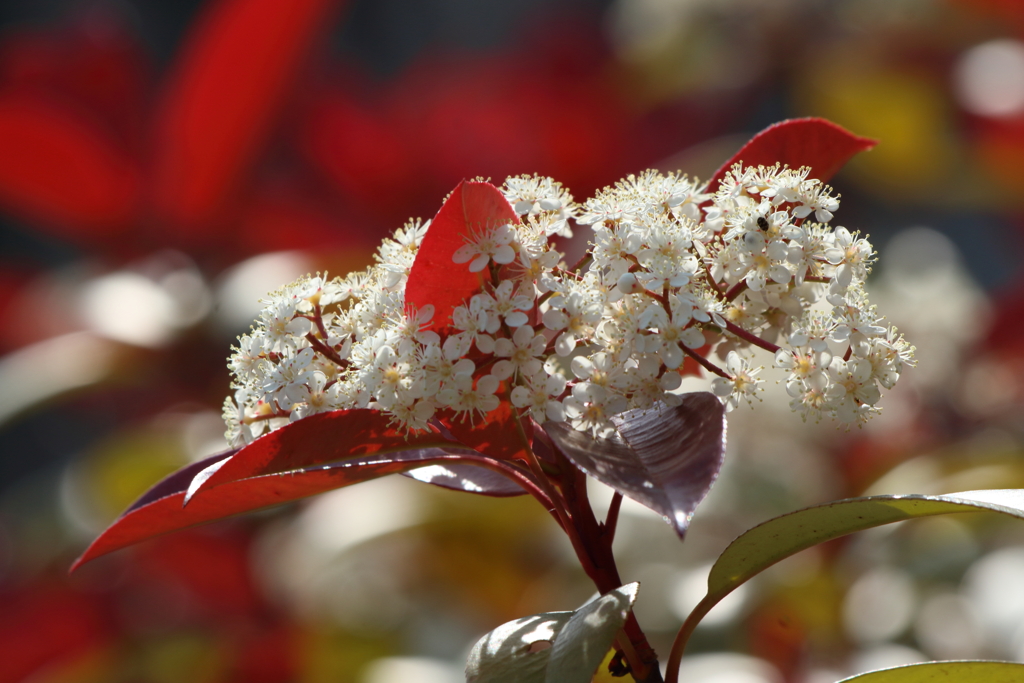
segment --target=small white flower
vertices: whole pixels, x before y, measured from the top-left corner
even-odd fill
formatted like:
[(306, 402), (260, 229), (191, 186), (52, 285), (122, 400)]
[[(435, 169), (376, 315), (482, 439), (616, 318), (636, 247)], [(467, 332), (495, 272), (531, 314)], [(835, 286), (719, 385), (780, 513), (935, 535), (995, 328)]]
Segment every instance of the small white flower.
[(831, 408), (840, 420), (847, 423), (854, 423), (866, 420), (874, 412), (872, 408), (880, 397), (880, 392), (872, 377), (872, 367), (869, 361), (858, 359), (852, 359), (848, 362), (834, 357), (828, 369), (832, 382), (826, 393)]
[(500, 399), (494, 395), (500, 385), (499, 379), (492, 375), (486, 375), (477, 380), (474, 386), (473, 377), (466, 374), (457, 374), (449, 388), (442, 390), (438, 395), (438, 400), (458, 414), (468, 419), (472, 422), (477, 414), (483, 415), (497, 409), (500, 404)]
[(790, 371), (792, 379), (805, 380), (826, 370), (831, 362), (832, 358), (831, 353), (826, 350), (822, 351), (815, 351), (811, 349), (802, 349), (798, 348), (793, 350), (781, 349), (775, 354), (775, 366)]
[(511, 401), (514, 406), (520, 409), (528, 409), (535, 420), (542, 423), (546, 421), (561, 422), (565, 420), (565, 412), (563, 404), (555, 399), (562, 394), (566, 386), (566, 380), (558, 375), (548, 375), (542, 371), (526, 378), (526, 384), (514, 387), (511, 393)]
[(727, 357), (726, 368), (730, 374), (731, 378), (717, 377), (712, 382), (713, 392), (722, 400), (729, 412), (738, 407), (740, 399), (745, 398), (751, 404), (763, 380), (755, 378), (762, 368), (751, 369), (749, 363), (734, 351), (730, 351)]
[(513, 244), (516, 234), (515, 229), (509, 224), (503, 224), (492, 229), (478, 232), (468, 239), (466, 244), (456, 250), (451, 258), (455, 264), (470, 263), (469, 268), (470, 272), (478, 272), (483, 270), (491, 259), (497, 264), (508, 264), (515, 260), (516, 250)]
[(571, 395), (563, 401), (565, 415), (575, 429), (590, 432), (595, 438), (608, 438), (617, 431), (610, 418), (628, 409), (628, 401), (618, 393), (601, 386), (586, 382), (580, 382), (573, 387)]
[(496, 339), (494, 355), (507, 360), (500, 360), (495, 363), (491, 372), (497, 378), (503, 380), (517, 374), (521, 376), (533, 376), (542, 369), (543, 362), (538, 358), (544, 351), (547, 343), (545, 337), (541, 334), (535, 334), (533, 328), (528, 325), (522, 325), (516, 329), (511, 340), (506, 338)]
[(491, 331), (496, 331), (502, 320), (510, 327), (515, 328), (526, 324), (530, 320), (525, 312), (533, 308), (534, 302), (532, 297), (522, 294), (520, 290), (516, 290), (513, 281), (504, 280), (494, 289), (493, 305), (492, 309), (495, 315), (497, 325), (487, 327)]

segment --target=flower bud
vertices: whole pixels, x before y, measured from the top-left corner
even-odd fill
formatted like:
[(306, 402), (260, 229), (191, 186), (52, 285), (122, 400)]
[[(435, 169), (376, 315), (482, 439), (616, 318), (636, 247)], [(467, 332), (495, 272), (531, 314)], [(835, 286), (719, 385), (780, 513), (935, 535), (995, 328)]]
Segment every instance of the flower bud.
[(617, 288), (621, 291), (626, 294), (636, 293), (642, 289), (634, 274), (628, 272), (620, 276), (617, 283)]

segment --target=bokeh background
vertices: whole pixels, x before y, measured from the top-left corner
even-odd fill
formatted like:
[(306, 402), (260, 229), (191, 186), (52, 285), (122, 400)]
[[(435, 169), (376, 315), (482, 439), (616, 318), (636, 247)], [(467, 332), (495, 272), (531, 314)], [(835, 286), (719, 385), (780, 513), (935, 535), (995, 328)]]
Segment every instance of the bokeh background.
[[(919, 363), (885, 400), (883, 415), (853, 432), (798, 421), (772, 381), (760, 405), (730, 414), (728, 464), (682, 545), (658, 518), (626, 504), (617, 542), (622, 575), (642, 583), (637, 615), (663, 657), (678, 624), (701, 595), (709, 564), (735, 535), (775, 514), (849, 495), (1024, 487), (1024, 282), (1020, 269), (1024, 212), (1024, 4), (1012, 0), (293, 0), (3, 0), (0, 20), (0, 682), (448, 683), (460, 680), (465, 653), (479, 635), (518, 616), (577, 607), (593, 593), (567, 543), (531, 498), (497, 500), (443, 491), (398, 476), (377, 480), (293, 506), (173, 535), (100, 559), (69, 578), (70, 561), (134, 498), (165, 473), (224, 448), (219, 408), (229, 386), (225, 360), (234, 337), (247, 329), (265, 292), (308, 271), (363, 268), (378, 240), (412, 216), (429, 217), (462, 178), (539, 172), (559, 179), (580, 199), (625, 175), (651, 166), (706, 177), (753, 133), (785, 117), (820, 115), (881, 143), (849, 165), (832, 183), (843, 196), (836, 222), (869, 233), (882, 258), (870, 284), (872, 298), (918, 347)], [(932, 658), (1024, 658), (1024, 524), (966, 514), (887, 527), (804, 552), (767, 572), (712, 613), (695, 636), (683, 677), (691, 683), (826, 683), (866, 669)]]

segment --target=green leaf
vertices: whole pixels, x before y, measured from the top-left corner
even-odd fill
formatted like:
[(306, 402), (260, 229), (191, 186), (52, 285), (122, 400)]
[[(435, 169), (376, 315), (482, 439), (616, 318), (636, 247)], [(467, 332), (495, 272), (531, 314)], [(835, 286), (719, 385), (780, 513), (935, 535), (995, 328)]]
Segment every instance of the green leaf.
[(552, 612), (526, 617), (504, 624), (479, 640), (470, 653), (466, 669), (467, 683), (589, 683), (622, 626), (636, 598), (638, 584), (631, 583), (590, 602), (574, 612)]
[(855, 532), (895, 522), (937, 515), (984, 511), (994, 511), (1024, 519), (1024, 489), (985, 490), (939, 495), (887, 495), (841, 500), (789, 513), (768, 521), (745, 532), (730, 544), (714, 564), (709, 574), (707, 594), (689, 616), (678, 633), (668, 665), (670, 676), (677, 666), (686, 642), (701, 619), (723, 598), (749, 579), (775, 563), (809, 547)]
[(865, 673), (844, 679), (838, 683), (949, 683), (953, 681), (957, 683), (1017, 683), (1024, 680), (1024, 664), (993, 661), (945, 661), (915, 664)]

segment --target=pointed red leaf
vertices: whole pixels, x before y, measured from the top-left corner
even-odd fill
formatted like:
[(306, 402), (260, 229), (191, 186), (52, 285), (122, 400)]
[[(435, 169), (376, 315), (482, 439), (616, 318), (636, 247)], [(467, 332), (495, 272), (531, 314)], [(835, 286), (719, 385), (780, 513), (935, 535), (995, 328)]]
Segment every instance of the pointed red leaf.
[(404, 435), (392, 426), (390, 418), (381, 412), (367, 409), (354, 409), (328, 412), (311, 416), (264, 435), (222, 462), (214, 463), (196, 476), (188, 491), (190, 497), (226, 483), (252, 477), (287, 472), (324, 463), (353, 458), (362, 455), (381, 455), (397, 451), (458, 445), (434, 431)]
[[(474, 457), (449, 453), (437, 448), (429, 448), (396, 452), (388, 455), (365, 455), (349, 460), (320, 465), (280, 474), (272, 474), (229, 482), (194, 498), (184, 507), (185, 488), (142, 504), (136, 503), (97, 538), (76, 561), (72, 567), (72, 572), (86, 562), (124, 547), (164, 534), (243, 513), (274, 506), (387, 475), (398, 473), (437, 463), (445, 465), (450, 462), (460, 463)], [(476, 456), (475, 461), (483, 462), (484, 458)]]
[(453, 253), (466, 242), (466, 237), (480, 230), (510, 223), (519, 224), (518, 217), (501, 192), (490, 183), (462, 181), (444, 203), (432, 222), (422, 242), (410, 273), (405, 292), (405, 301), (418, 310), (429, 304), (435, 307), (430, 329), (439, 330), (449, 326), (453, 309), (480, 290), (480, 275), (469, 271), (468, 264), (455, 264), (452, 260)]
[(286, 103), (301, 63), (315, 42), (314, 36), (325, 27), (335, 0), (223, 0), (214, 4), (201, 18), (185, 46), (166, 97), (157, 137), (157, 203), (172, 218), (195, 229), (216, 218), (226, 198), (236, 189), (241, 176), (264, 145), (274, 123)]
[[(72, 567), (72, 571), (82, 564), (100, 556), (147, 539), (200, 524), (292, 501), (381, 476), (420, 466), (437, 457), (436, 448), (422, 451), (405, 451), (393, 457), (365, 458), (279, 475), (269, 475), (227, 483), (217, 488), (216, 493), (197, 497), (184, 507), (185, 490), (181, 490), (141, 506), (135, 506), (116, 521), (95, 540)], [(414, 462), (405, 461), (412, 454)]]
[(878, 143), (874, 140), (854, 135), (838, 125), (824, 119), (811, 117), (783, 121), (770, 126), (756, 135), (747, 143), (712, 176), (709, 188), (714, 191), (732, 165), (740, 161), (745, 165), (772, 165), (777, 162), (795, 168), (806, 166), (811, 167), (810, 177), (826, 182), (858, 152), (869, 150)]
[(725, 444), (725, 411), (720, 401), (709, 392), (684, 394), (682, 405), (673, 408), (663, 407), (644, 411), (631, 411), (615, 419), (618, 435), (608, 439), (596, 439), (563, 423), (545, 423), (544, 428), (556, 445), (581, 469), (596, 479), (660, 514), (672, 525), (680, 536), (684, 535), (694, 511), (710, 489), (721, 467)]
[(103, 130), (56, 104), (32, 97), (7, 94), (0, 99), (0, 203), (27, 218), (44, 222), (66, 234), (104, 236), (122, 232), (132, 225), (139, 197), (139, 178), (137, 169)]
[(177, 493), (186, 491), (196, 476), (216, 464), (224, 462), (239, 451), (234, 450), (216, 454), (190, 464), (168, 475), (148, 490), (134, 502), (122, 513), (121, 518), (135, 510), (158, 500)]

